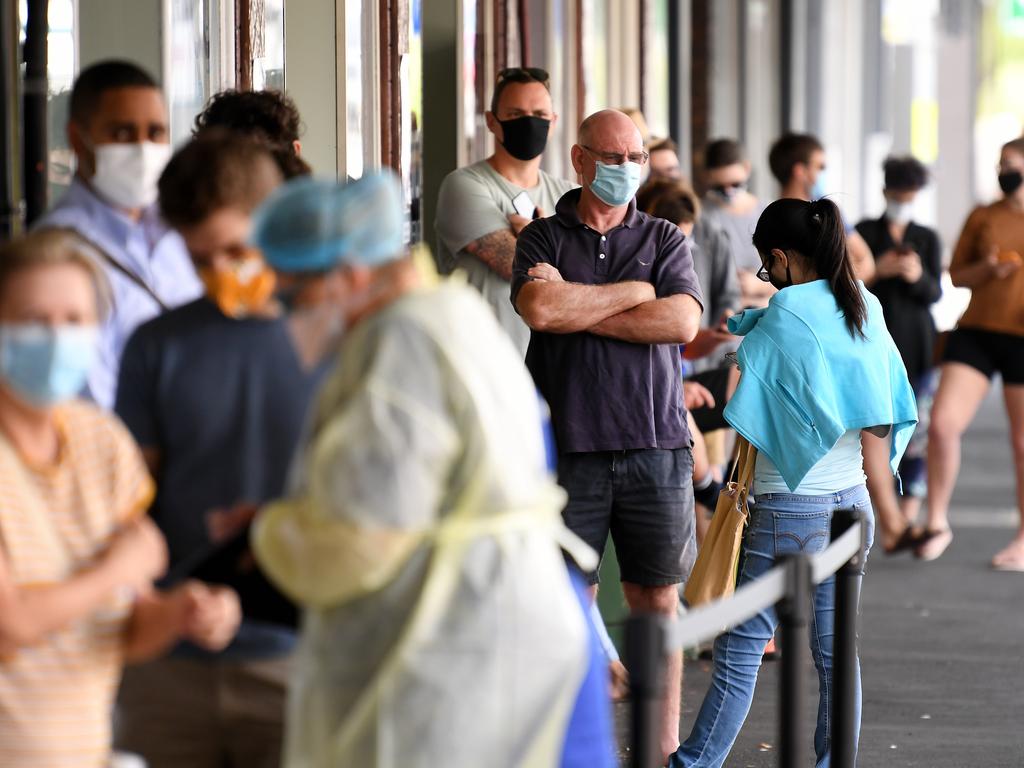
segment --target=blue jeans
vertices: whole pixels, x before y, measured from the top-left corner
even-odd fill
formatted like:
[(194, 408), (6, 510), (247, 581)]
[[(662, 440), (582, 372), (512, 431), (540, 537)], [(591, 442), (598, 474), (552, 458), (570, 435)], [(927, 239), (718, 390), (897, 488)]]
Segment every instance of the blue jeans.
[[(773, 605), (717, 638), (714, 647), (714, 668), (711, 684), (690, 735), (669, 762), (669, 768), (709, 768), (723, 765), (748, 714), (764, 649), (778, 626), (776, 612)], [(830, 525), (833, 512), (840, 509), (855, 508), (865, 510), (869, 528), (867, 539), (869, 550), (873, 539), (874, 525), (869, 496), (865, 486), (861, 485), (834, 494), (811, 496), (780, 493), (757, 496), (745, 537), (737, 584), (741, 585), (759, 578), (774, 566), (779, 556), (801, 552), (813, 555), (826, 549), (830, 541)], [(811, 652), (819, 675), (819, 705), (814, 742), (818, 768), (828, 768), (831, 737), (831, 684), (835, 595), (835, 585), (833, 576), (814, 588), (809, 637)], [(861, 693), (858, 663), (856, 686), (856, 729), (859, 734)]]

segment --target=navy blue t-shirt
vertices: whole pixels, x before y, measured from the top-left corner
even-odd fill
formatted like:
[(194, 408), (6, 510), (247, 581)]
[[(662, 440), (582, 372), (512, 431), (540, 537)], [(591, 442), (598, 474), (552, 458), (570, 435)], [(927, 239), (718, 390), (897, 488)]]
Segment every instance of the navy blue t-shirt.
[[(559, 453), (568, 453), (658, 448), (675, 450), (691, 443), (682, 396), (680, 357), (677, 344), (637, 344), (586, 333), (557, 334), (532, 331), (526, 362), (540, 392), (550, 405)], [(531, 279), (527, 271), (538, 263), (548, 263), (558, 269), (565, 281), (595, 285), (632, 281), (651, 282), (659, 299), (685, 293), (704, 305), (688, 244), (676, 225), (638, 212), (633, 200), (622, 223), (603, 235), (584, 224), (578, 216), (579, 188), (566, 193), (559, 201), (554, 216), (533, 221), (518, 235), (510, 295), (514, 306), (520, 289)]]
[[(204, 298), (168, 312), (141, 326), (128, 342), (121, 363), (115, 410), (142, 448), (155, 448), (159, 456), (156, 497), (151, 514), (168, 541), (171, 569), (210, 548), (206, 514), (242, 503), (260, 504), (283, 495), (289, 469), (305, 423), (307, 412), (326, 367), (309, 372), (302, 368), (284, 319), (230, 319)], [(269, 635), (244, 631), (235, 646), (246, 645), (246, 636), (261, 635), (258, 645), (274, 644)]]

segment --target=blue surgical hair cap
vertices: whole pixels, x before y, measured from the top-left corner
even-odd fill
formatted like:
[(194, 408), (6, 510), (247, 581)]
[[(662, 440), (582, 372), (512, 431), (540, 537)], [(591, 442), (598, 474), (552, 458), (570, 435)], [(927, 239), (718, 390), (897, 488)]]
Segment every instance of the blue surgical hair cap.
[(292, 180), (275, 191), (254, 213), (251, 243), (259, 249), (270, 266), (280, 272), (325, 272), (343, 264), (377, 266), (402, 257), (404, 249), (404, 209), (400, 185), (396, 176), (390, 171), (373, 171), (354, 181), (342, 182), (304, 177)]

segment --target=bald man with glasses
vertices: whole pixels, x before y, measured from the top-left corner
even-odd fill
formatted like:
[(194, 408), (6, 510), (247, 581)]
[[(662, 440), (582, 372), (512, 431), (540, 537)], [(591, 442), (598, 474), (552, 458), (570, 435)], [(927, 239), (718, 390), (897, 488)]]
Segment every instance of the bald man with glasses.
[[(626, 598), (633, 612), (655, 612), (674, 617), (678, 606), (677, 585), (687, 580), (696, 555), (691, 443), (682, 395), (679, 345), (691, 342), (699, 329), (703, 300), (688, 244), (676, 224), (638, 212), (634, 198), (647, 157), (638, 129), (624, 113), (606, 109), (584, 120), (571, 159), (583, 186), (564, 194), (557, 204), (554, 216), (534, 221), (519, 234), (513, 271), (511, 302), (532, 330), (526, 364), (551, 408), (559, 456), (559, 481), (570, 497), (563, 515), (569, 528), (601, 554), (610, 533), (614, 541)], [(661, 744), (665, 758), (678, 748), (682, 660), (677, 652), (667, 666)], [(589, 574), (596, 594), (598, 573)]]

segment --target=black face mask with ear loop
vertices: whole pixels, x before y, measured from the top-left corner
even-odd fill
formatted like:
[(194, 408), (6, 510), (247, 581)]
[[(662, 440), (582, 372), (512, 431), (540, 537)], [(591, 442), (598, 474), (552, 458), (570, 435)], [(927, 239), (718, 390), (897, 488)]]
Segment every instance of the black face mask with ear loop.
[(785, 269), (786, 273), (786, 282), (784, 283), (773, 276), (770, 267), (768, 271), (769, 283), (778, 290), (784, 289), (793, 285), (788, 259)]
[(503, 138), (502, 145), (512, 157), (521, 161), (529, 161), (539, 156), (545, 150), (551, 121), (546, 119), (530, 116), (525, 116), (509, 120), (498, 121), (502, 128)]
[(1010, 195), (1016, 192), (1024, 182), (1024, 174), (1020, 171), (1008, 171), (998, 175), (998, 182), (1001, 189), (1006, 195)]

